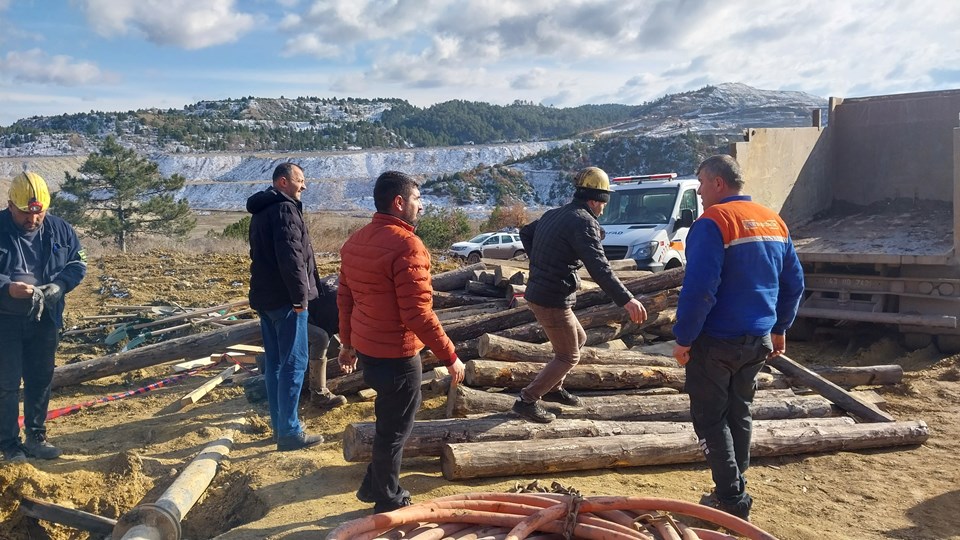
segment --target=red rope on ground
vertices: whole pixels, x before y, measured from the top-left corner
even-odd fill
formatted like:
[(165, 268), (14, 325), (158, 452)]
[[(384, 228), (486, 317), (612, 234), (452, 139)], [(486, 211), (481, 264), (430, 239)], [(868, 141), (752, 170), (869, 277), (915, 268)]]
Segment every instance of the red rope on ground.
[[(78, 404), (71, 405), (48, 411), (46, 418), (47, 421), (60, 417), (75, 413), (82, 409), (87, 408), (103, 403), (115, 401), (129, 397), (146, 393), (159, 388), (179, 383), (184, 379), (194, 375), (213, 366), (206, 366), (201, 368), (196, 369), (158, 381), (142, 387), (117, 394), (100, 397), (90, 401)], [(18, 422), (20, 427), (24, 427), (24, 417), (19, 415)]]

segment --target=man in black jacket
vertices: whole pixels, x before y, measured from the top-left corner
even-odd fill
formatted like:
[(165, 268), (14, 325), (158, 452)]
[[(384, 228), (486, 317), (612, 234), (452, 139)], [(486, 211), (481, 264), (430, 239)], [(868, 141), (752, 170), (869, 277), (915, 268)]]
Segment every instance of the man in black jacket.
[(318, 297), (316, 261), (302, 211), (301, 194), (306, 188), (303, 170), (294, 163), (282, 163), (275, 168), (272, 187), (251, 196), (247, 201), (247, 211), (252, 214), (250, 230), (251, 279), (249, 297), (251, 307), (258, 311), (265, 350), (264, 373), (272, 427), (277, 441), (277, 449), (281, 451), (296, 450), (324, 442), (322, 436), (306, 434), (298, 417), (299, 399), (308, 363), (308, 303)]
[(574, 200), (565, 206), (548, 211), (538, 220), (524, 226), (519, 233), (530, 262), (530, 276), (524, 296), (527, 304), (544, 330), (554, 349), (554, 358), (543, 367), (535, 379), (521, 391), (521, 396), (514, 404), (513, 411), (530, 420), (543, 423), (550, 423), (556, 416), (542, 408), (540, 398), (545, 396), (572, 406), (582, 406), (581, 400), (561, 386), (566, 375), (579, 361), (581, 349), (586, 342), (586, 333), (572, 311), (580, 281), (577, 272), (583, 265), (603, 291), (628, 312), (632, 321), (639, 324), (648, 318), (645, 308), (623, 285), (611, 269), (601, 244), (601, 230), (597, 220), (609, 200), (610, 187), (608, 175), (599, 168), (589, 167), (576, 174)]

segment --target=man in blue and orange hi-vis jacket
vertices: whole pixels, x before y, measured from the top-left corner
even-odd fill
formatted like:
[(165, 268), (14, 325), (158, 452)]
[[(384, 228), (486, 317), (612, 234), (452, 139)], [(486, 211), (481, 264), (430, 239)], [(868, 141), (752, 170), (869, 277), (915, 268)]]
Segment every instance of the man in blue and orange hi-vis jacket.
[(785, 352), (786, 332), (796, 316), (803, 289), (802, 269), (785, 224), (778, 214), (741, 194), (744, 183), (738, 163), (730, 155), (715, 155), (704, 160), (698, 168), (699, 190), (705, 211), (692, 227), (687, 237), (687, 269), (678, 302), (674, 356), (686, 370), (685, 390), (689, 395), (693, 423), (715, 483), (715, 497), (709, 496), (702, 501), (747, 520), (753, 500), (746, 491), (744, 473), (749, 465), (752, 420), (749, 409), (755, 390), (755, 379), (766, 359)]

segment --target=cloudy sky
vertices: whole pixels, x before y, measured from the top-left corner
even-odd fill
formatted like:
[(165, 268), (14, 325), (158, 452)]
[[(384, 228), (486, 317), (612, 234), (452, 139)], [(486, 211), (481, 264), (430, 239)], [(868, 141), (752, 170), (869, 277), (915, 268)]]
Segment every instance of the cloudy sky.
[(421, 106), (456, 98), (506, 104), (518, 99), (559, 106), (612, 102), (638, 104), (671, 93), (726, 82), (740, 82), (762, 89), (802, 90), (816, 95), (848, 97), (960, 87), (960, 2), (945, 0), (846, 0), (830, 3), (818, 0), (77, 0), (0, 0), (0, 125), (6, 126), (22, 117), (98, 110), (123, 111), (147, 107), (178, 108), (198, 100), (248, 96), (399, 97)]

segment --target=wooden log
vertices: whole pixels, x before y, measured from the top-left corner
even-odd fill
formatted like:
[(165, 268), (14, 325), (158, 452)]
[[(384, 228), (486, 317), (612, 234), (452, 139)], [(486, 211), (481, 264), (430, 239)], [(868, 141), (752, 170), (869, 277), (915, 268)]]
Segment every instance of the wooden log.
[[(846, 387), (877, 385), (889, 385), (900, 384), (903, 379), (903, 367), (894, 363), (889, 365), (857, 366), (811, 366), (809, 370), (839, 386)], [(803, 379), (792, 375), (787, 376), (795, 386), (806, 386)]]
[(116, 524), (116, 520), (72, 508), (66, 507), (27, 496), (22, 496), (20, 503), (19, 510), (29, 517), (59, 524), (64, 526), (89, 532), (100, 537), (108, 537), (112, 532)]
[[(614, 365), (575, 365), (564, 380), (564, 387), (569, 390), (636, 388), (659, 386), (681, 389), (684, 381), (684, 370), (677, 367), (633, 366)], [(526, 362), (504, 362), (478, 359), (467, 361), (464, 382), (468, 385), (519, 389), (524, 387), (534, 379), (545, 364)]]
[(528, 278), (528, 270), (506, 265), (493, 265), (494, 279), (494, 285), (500, 286), (504, 286), (508, 284), (516, 284), (521, 285), (525, 284)]
[(505, 296), (507, 299), (511, 299), (515, 297), (522, 296), (525, 294), (526, 286), (524, 285), (508, 284), (505, 288)]
[(442, 309), (435, 309), (434, 312), (441, 322), (456, 321), (471, 316), (492, 314), (500, 312), (508, 308), (504, 300), (497, 300), (479, 304)]
[[(524, 305), (495, 314), (478, 316), (466, 318), (456, 323), (444, 326), (445, 331), (453, 342), (465, 341), (476, 338), (485, 333), (496, 333), (503, 330), (534, 321), (534, 315)], [(634, 294), (643, 294), (678, 287), (682, 282), (684, 273), (682, 268), (671, 270), (624, 282), (625, 286)], [(599, 289), (578, 294), (575, 309), (579, 310), (593, 306), (611, 303), (610, 299)], [(626, 313), (622, 308), (615, 308), (621, 312)], [(646, 306), (649, 311), (651, 306)]]
[[(554, 355), (552, 346), (548, 343), (536, 344), (515, 340), (494, 334), (485, 334), (479, 338), (478, 351), (480, 358), (514, 362), (524, 362), (543, 363), (551, 361)], [(580, 364), (589, 364), (647, 365), (654, 366), (677, 367), (677, 363), (674, 358), (661, 355), (651, 355), (635, 351), (625, 350), (616, 350), (585, 346), (580, 351)]]
[[(630, 395), (626, 394), (598, 395), (577, 392), (585, 405), (581, 408), (572, 407), (549, 401), (541, 401), (544, 408), (562, 418), (605, 420), (661, 421), (687, 422), (691, 420), (689, 409), (689, 397), (685, 394), (661, 395)], [(755, 419), (782, 419), (836, 416), (840, 415), (840, 410), (833, 407), (827, 399), (817, 395), (801, 396), (767, 395), (760, 390), (751, 407), (751, 413)], [(481, 391), (461, 384), (456, 389), (452, 399), (448, 399), (446, 413), (451, 418), (479, 414), (491, 414), (509, 411), (517, 398), (517, 394)]]
[(614, 271), (627, 270), (637, 270), (637, 265), (635, 259), (623, 259), (621, 260), (613, 260), (609, 261), (610, 266)]
[[(445, 479), (452, 480), (501, 476), (519, 476), (570, 471), (700, 462), (703, 456), (695, 433), (675, 433), (671, 434), (631, 435), (592, 438), (586, 437), (548, 440), (513, 441), (509, 444), (497, 442), (459, 443), (443, 445), (441, 466)], [(794, 427), (754, 429), (751, 447), (752, 457), (764, 457), (923, 444), (929, 438), (929, 429), (923, 421), (908, 421), (813, 427)]]
[[(404, 445), (404, 458), (441, 455), (443, 445), (447, 443), (457, 443), (569, 438), (674, 433), (693, 433), (693, 425), (687, 422), (645, 421), (620, 421), (573, 419), (558, 419), (548, 424), (539, 424), (516, 419), (515, 415), (497, 414), (464, 419), (421, 420), (414, 423), (411, 434)], [(374, 422), (349, 423), (343, 433), (343, 455), (346, 462), (370, 461), (376, 427)], [(799, 426), (810, 427), (829, 425), (849, 425), (855, 423), (850, 417), (831, 417), (827, 418), (776, 420), (762, 420), (755, 422), (756, 428)]]
[[(631, 325), (631, 329), (644, 328), (652, 324), (660, 324), (657, 315), (660, 311), (676, 306), (678, 295), (678, 289), (670, 289), (649, 294), (645, 294), (635, 297), (643, 303), (648, 313), (648, 320), (638, 325), (630, 320), (628, 312), (624, 309), (611, 303), (575, 310), (575, 315), (585, 329), (616, 324)], [(525, 324), (487, 333), (493, 333), (516, 340), (539, 343), (548, 340), (541, 324), (534, 322)], [(625, 327), (621, 327), (621, 334), (626, 333)]]
[(795, 381), (816, 391), (846, 411), (868, 422), (895, 422), (893, 416), (881, 410), (876, 406), (850, 394), (836, 384), (785, 356), (781, 355), (767, 360), (767, 363), (789, 376)]
[(616, 339), (600, 343), (594, 346), (597, 350), (598, 349), (609, 351), (618, 351), (629, 350), (629, 348), (626, 344), (622, 339)]
[(465, 286), (465, 292), (469, 294), (481, 296), (486, 296), (494, 298), (502, 298), (504, 294), (503, 290), (492, 285), (479, 281), (469, 280)]
[(201, 385), (178, 400), (176, 408), (178, 410), (191, 405), (197, 402), (214, 388), (220, 385), (228, 378), (235, 374), (241, 367), (236, 364), (232, 364), (216, 376), (208, 380)]
[(193, 358), (214, 353), (238, 343), (256, 343), (262, 340), (259, 320), (252, 320), (244, 323), (193, 335), (186, 336), (98, 358), (55, 367), (51, 388), (58, 388), (184, 358), (187, 354)]
[(434, 291), (451, 291), (463, 289), (467, 281), (474, 270), (483, 270), (487, 267), (481, 262), (452, 270), (435, 274), (431, 279), (432, 287)]
[(471, 305), (487, 303), (491, 302), (490, 298), (481, 296), (467, 295), (460, 292), (455, 293), (440, 291), (434, 291), (432, 296), (434, 309), (443, 309)]
[(228, 350), (233, 351), (239, 351), (254, 354), (261, 354), (265, 353), (265, 347), (257, 345), (239, 344), (234, 344), (227, 347)]

